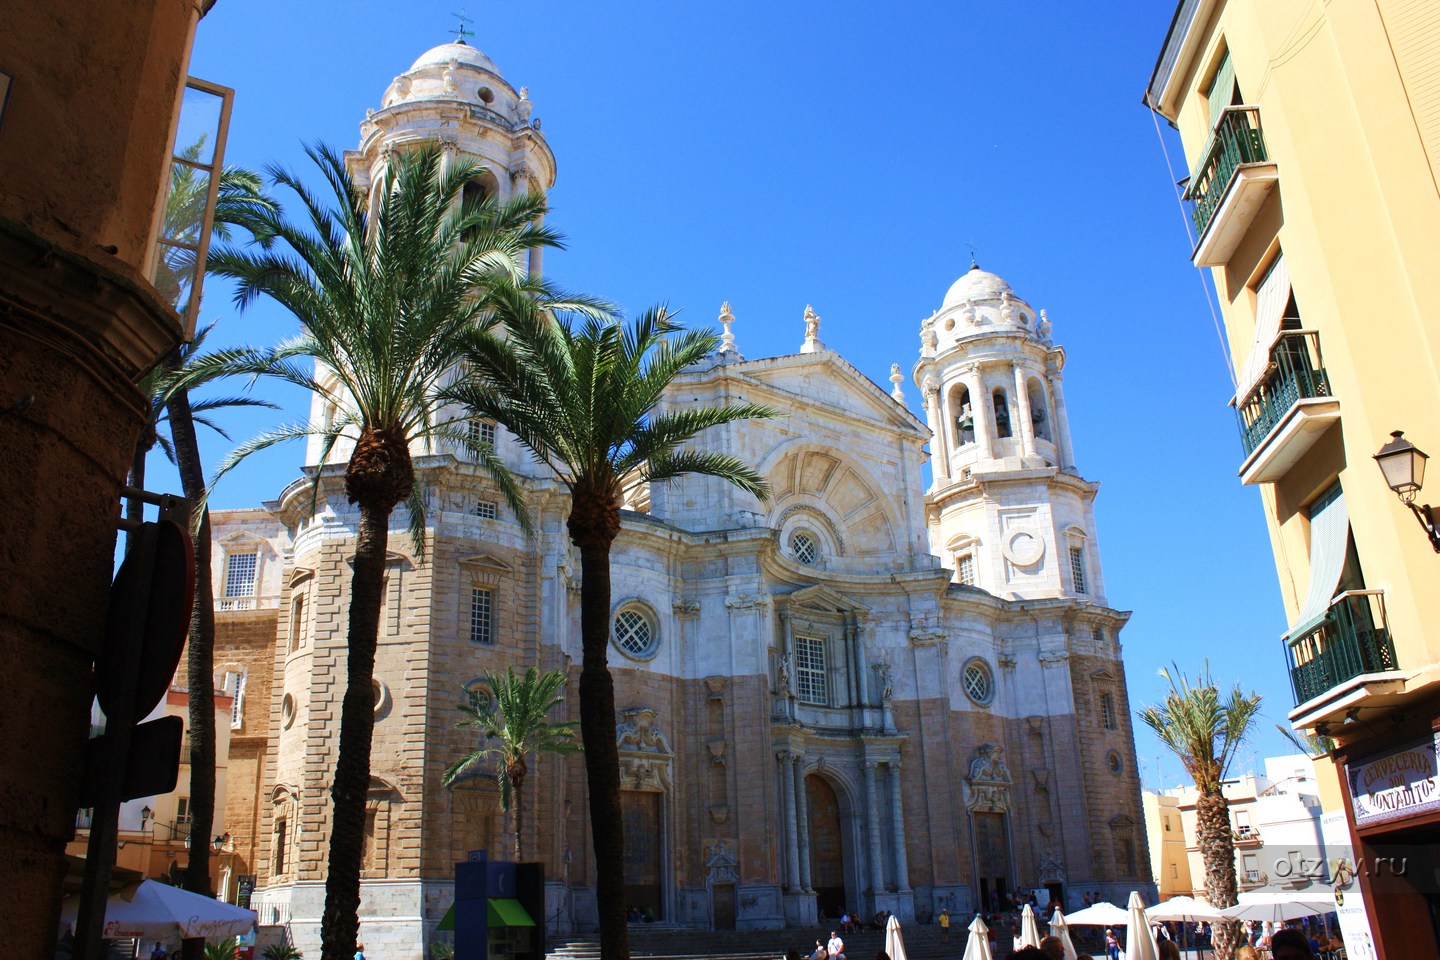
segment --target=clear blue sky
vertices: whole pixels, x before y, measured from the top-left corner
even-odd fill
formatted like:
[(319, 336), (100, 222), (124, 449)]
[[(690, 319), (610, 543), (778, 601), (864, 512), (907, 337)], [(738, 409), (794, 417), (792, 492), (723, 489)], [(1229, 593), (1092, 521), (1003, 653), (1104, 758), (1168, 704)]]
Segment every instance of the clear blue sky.
[[(712, 324), (723, 299), (733, 302), (739, 347), (749, 357), (795, 352), (803, 337), (802, 309), (809, 302), (823, 318), (822, 339), (885, 387), (892, 361), (908, 373), (918, 353), (918, 327), (969, 263), (969, 251), (1050, 317), (1068, 356), (1066, 390), (1080, 470), (1103, 485), (1096, 508), (1109, 601), (1135, 613), (1123, 636), (1132, 705), (1154, 702), (1164, 688), (1155, 671), (1172, 660), (1195, 672), (1207, 656), (1218, 679), (1241, 682), (1266, 696), (1253, 754), (1291, 752), (1273, 729), (1291, 705), (1279, 636), (1286, 627), (1257, 490), (1242, 487), (1234, 475), (1241, 460), (1224, 357), (1186, 237), (1156, 127), (1139, 100), (1174, 9), (1169, 0), (1098, 4), (1051, 2), (805, 3), (563, 2), (471, 3), (474, 39), (515, 86), (526, 85), (560, 168), (550, 223), (568, 234), (570, 250), (546, 255), (546, 272), (567, 287), (610, 297), (630, 311), (665, 300), (690, 324)], [(452, 38), (458, 2), (221, 2), (199, 27), (191, 73), (237, 89), (227, 161), (253, 167), (275, 162), (306, 172), (301, 143), (318, 140), (353, 149), (365, 111), (420, 53)], [(268, 303), (237, 315), (222, 284), (213, 284), (203, 317), (221, 321), (210, 343), (268, 343), (294, 329), (293, 321)], [(226, 479), (214, 497), (218, 507), (255, 505), (295, 477), (302, 450), (294, 446), (260, 458)], [(1155, 783), (1159, 745), (1142, 729), (1136, 739), (1147, 785)], [(262, 412), (230, 419), (238, 438), (275, 420)], [(290, 417), (306, 414), (303, 397), (279, 393)], [(1163, 781), (1174, 786), (1182, 773), (1174, 758), (1161, 760)], [(217, 438), (206, 450), (212, 467), (228, 446)]]

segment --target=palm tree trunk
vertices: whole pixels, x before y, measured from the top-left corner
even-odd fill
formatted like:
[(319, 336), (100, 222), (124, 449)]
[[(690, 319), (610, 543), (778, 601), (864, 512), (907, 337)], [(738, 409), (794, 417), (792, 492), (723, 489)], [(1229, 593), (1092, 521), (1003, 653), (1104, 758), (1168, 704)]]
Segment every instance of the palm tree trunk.
[(343, 700), (338, 754), (332, 789), (333, 809), (325, 906), (322, 918), (322, 960), (354, 960), (359, 923), (360, 879), (365, 838), (365, 808), (370, 782), (370, 764), (374, 717), (373, 678), (391, 505), (379, 509), (362, 500), (352, 580), (348, 629), (347, 685)]
[(509, 774), (511, 782), (514, 836), (514, 859), (517, 864), (523, 861), (523, 806), (521, 793), (525, 774), (522, 770), (517, 772), (513, 771)]
[[(208, 897), (213, 895), (210, 874), (210, 841), (214, 824), (216, 777), (216, 745), (213, 656), (215, 627), (211, 567), (211, 542), (208, 510), (201, 509), (194, 541), (196, 569), (194, 603), (187, 645), (188, 708), (191, 738), (190, 777), (191, 840), (184, 888)], [(200, 505), (205, 493), (205, 480), (188, 392), (184, 388), (177, 390), (167, 403), (174, 449), (183, 491), (192, 505)], [(183, 940), (182, 949), (185, 960), (203, 960), (204, 938)], [(181, 362), (178, 350), (165, 361), (173, 367)]]
[[(1238, 902), (1234, 846), (1227, 801), (1219, 792), (1201, 792), (1197, 800), (1197, 842), (1202, 854), (1205, 872), (1206, 895), (1211, 905), (1220, 908), (1232, 906)], [(1239, 923), (1235, 921), (1221, 921), (1213, 925), (1213, 942), (1217, 960), (1230, 960), (1238, 944)]]
[(610, 518), (605, 507), (585, 502), (590, 499), (577, 491), (568, 529), (581, 554), (581, 628), (583, 656), (579, 687), (582, 743), (587, 776), (593, 850), (596, 858), (596, 889), (602, 960), (630, 960), (624, 900), (624, 843), (613, 680), (606, 664), (611, 600), (610, 549), (619, 525), (618, 507)]

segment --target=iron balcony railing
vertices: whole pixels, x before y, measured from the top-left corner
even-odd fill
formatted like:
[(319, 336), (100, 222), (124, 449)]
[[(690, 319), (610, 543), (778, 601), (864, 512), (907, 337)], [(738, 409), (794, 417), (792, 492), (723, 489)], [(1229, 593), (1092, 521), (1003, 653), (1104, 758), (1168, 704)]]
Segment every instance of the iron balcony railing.
[(1190, 181), (1184, 197), (1193, 203), (1192, 215), (1197, 237), (1203, 237), (1223, 199), (1237, 169), (1243, 164), (1268, 161), (1261, 128), (1258, 108), (1253, 106), (1232, 106), (1225, 109), (1217, 122), (1202, 159)]
[(1399, 669), (1386, 617), (1383, 590), (1355, 590), (1342, 593), (1333, 600), (1324, 618), (1307, 631), (1287, 637), (1287, 656), (1295, 701), (1298, 706), (1322, 695), (1355, 677)]
[(1300, 399), (1331, 396), (1331, 390), (1323, 364), (1318, 333), (1312, 330), (1284, 331), (1276, 340), (1270, 352), (1270, 362), (1257, 383), (1235, 404), (1244, 455), (1248, 458)]

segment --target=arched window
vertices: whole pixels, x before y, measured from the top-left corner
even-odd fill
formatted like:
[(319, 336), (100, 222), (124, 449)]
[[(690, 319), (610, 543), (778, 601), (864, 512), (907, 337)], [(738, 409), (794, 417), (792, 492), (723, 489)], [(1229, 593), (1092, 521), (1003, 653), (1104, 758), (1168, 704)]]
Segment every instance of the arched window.
[(305, 634), (306, 593), (302, 591), (297, 591), (291, 600), (289, 651), (294, 652), (300, 649), (304, 644)]
[(997, 438), (1010, 438), (1012, 434), (1009, 410), (1006, 394), (1004, 388), (998, 388), (993, 391), (992, 396)]
[(948, 412), (951, 418), (952, 434), (955, 446), (960, 447), (975, 441), (974, 416), (968, 387), (962, 384), (952, 389), (948, 403)]
[(1038, 439), (1048, 440), (1052, 439), (1048, 404), (1044, 387), (1037, 378), (1032, 377), (1027, 382), (1027, 395), (1034, 435)]

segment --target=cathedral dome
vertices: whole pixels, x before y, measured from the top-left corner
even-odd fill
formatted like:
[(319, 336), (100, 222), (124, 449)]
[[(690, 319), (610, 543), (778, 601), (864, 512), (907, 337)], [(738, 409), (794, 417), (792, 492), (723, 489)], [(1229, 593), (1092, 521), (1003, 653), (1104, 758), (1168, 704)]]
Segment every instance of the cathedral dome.
[(980, 269), (977, 263), (951, 286), (944, 299), (941, 309), (943, 310), (970, 300), (987, 299), (998, 299), (1005, 293), (1013, 294), (1013, 290), (1005, 280), (996, 275)]
[(463, 42), (453, 42), (436, 46), (420, 56), (406, 72), (411, 73), (430, 67), (446, 67), (453, 60), (500, 76), (498, 68), (484, 52)]

